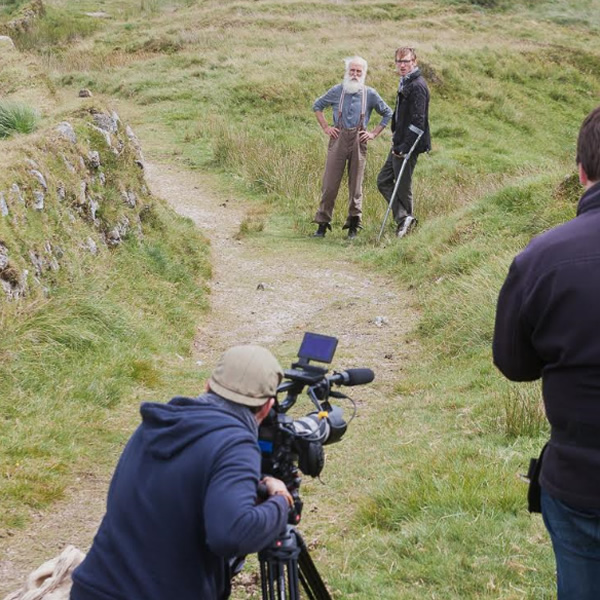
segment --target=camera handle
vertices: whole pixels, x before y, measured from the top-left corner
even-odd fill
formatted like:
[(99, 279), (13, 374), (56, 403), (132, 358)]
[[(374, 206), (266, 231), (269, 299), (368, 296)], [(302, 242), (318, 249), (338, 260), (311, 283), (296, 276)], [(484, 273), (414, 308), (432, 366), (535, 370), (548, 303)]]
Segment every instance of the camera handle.
[(331, 600), (331, 597), (308, 551), (306, 544), (297, 529), (291, 525), (287, 525), (285, 531), (272, 545), (258, 553), (258, 557), (260, 565), (262, 600), (300, 600), (300, 592), (299, 585), (301, 584), (309, 600)]

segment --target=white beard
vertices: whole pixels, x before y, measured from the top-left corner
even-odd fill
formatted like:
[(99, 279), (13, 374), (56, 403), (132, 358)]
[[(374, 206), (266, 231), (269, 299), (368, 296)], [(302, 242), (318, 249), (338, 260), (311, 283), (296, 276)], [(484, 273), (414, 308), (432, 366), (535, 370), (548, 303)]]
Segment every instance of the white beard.
[(353, 94), (361, 90), (364, 85), (365, 77), (361, 77), (359, 81), (352, 80), (348, 74), (345, 74), (343, 81), (343, 88), (346, 93)]

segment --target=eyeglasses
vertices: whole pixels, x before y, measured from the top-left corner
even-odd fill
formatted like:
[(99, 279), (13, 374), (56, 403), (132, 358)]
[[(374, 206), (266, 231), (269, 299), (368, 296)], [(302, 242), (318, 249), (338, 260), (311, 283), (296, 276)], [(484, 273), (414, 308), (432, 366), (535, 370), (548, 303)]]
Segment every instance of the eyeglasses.
[(414, 59), (397, 59), (396, 58), (395, 63), (400, 64), (409, 64), (414, 61), (412, 60)]

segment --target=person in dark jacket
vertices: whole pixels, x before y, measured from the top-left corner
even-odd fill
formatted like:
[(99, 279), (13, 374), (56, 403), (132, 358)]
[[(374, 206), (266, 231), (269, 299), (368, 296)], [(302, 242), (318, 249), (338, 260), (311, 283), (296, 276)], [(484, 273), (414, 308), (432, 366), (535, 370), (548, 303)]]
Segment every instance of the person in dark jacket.
[(230, 596), (230, 563), (234, 558), (259, 551), (270, 545), (285, 528), (293, 499), (283, 483), (275, 478), (264, 478), (268, 497), (262, 504), (257, 501), (261, 456), (258, 444), (258, 425), (269, 412), (283, 374), (278, 362), (268, 350), (258, 345), (235, 346), (224, 353), (207, 383), (207, 392), (198, 398), (176, 397), (166, 404), (144, 403), (141, 407), (142, 422), (130, 439), (120, 458), (109, 489), (106, 512), (86, 559), (74, 572), (70, 600), (224, 600)]
[(417, 222), (413, 214), (412, 178), (419, 153), (431, 151), (431, 142), (428, 117), (430, 94), (426, 83), (417, 64), (417, 57), (413, 48), (401, 47), (395, 51), (395, 63), (400, 79), (392, 121), (392, 147), (377, 179), (378, 188), (389, 206), (395, 184), (403, 163), (418, 136), (411, 128), (412, 126), (423, 132), (419, 142), (407, 161), (392, 206), (392, 211), (396, 225), (396, 236), (403, 237), (413, 229)]
[(557, 567), (558, 600), (597, 600), (600, 596), (600, 312), (598, 305), (600, 298), (600, 106), (584, 120), (580, 130), (577, 145), (577, 161), (580, 180), (586, 190), (579, 201), (576, 218), (538, 236), (514, 259), (498, 299), (493, 345), (494, 363), (506, 377), (514, 381), (532, 381), (541, 377), (545, 411), (551, 426), (551, 437), (544, 454), (540, 477), (542, 514), (553, 544)]

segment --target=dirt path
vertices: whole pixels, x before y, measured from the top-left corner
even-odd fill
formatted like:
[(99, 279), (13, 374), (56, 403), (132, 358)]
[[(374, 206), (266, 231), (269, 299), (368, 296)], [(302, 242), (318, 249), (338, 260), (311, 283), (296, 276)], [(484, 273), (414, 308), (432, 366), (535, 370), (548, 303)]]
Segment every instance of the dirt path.
[[(279, 356), (295, 352), (305, 330), (334, 335), (340, 340), (333, 368), (370, 367), (376, 372), (376, 381), (369, 386), (369, 403), (359, 407), (366, 416), (391, 397), (403, 360), (407, 354), (406, 337), (416, 318), (408, 297), (386, 279), (360, 268), (351, 262), (352, 250), (341, 240), (339, 254), (318, 244), (322, 241), (294, 238), (291, 234), (280, 239), (268, 226), (263, 235), (241, 240), (234, 239), (249, 207), (237, 200), (224, 198), (206, 191), (202, 175), (167, 165), (148, 164), (146, 174), (152, 192), (166, 199), (177, 212), (194, 220), (210, 239), (214, 269), (211, 287), (211, 310), (199, 327), (195, 342), (196, 359), (211, 366), (223, 350), (235, 344), (253, 342), (268, 346)], [(75, 482), (64, 500), (45, 513), (38, 514), (26, 530), (0, 540), (0, 597), (19, 588), (30, 571), (71, 543), (85, 551), (89, 546), (103, 511), (109, 473), (92, 473)], [(281, 360), (283, 368), (290, 366)]]

